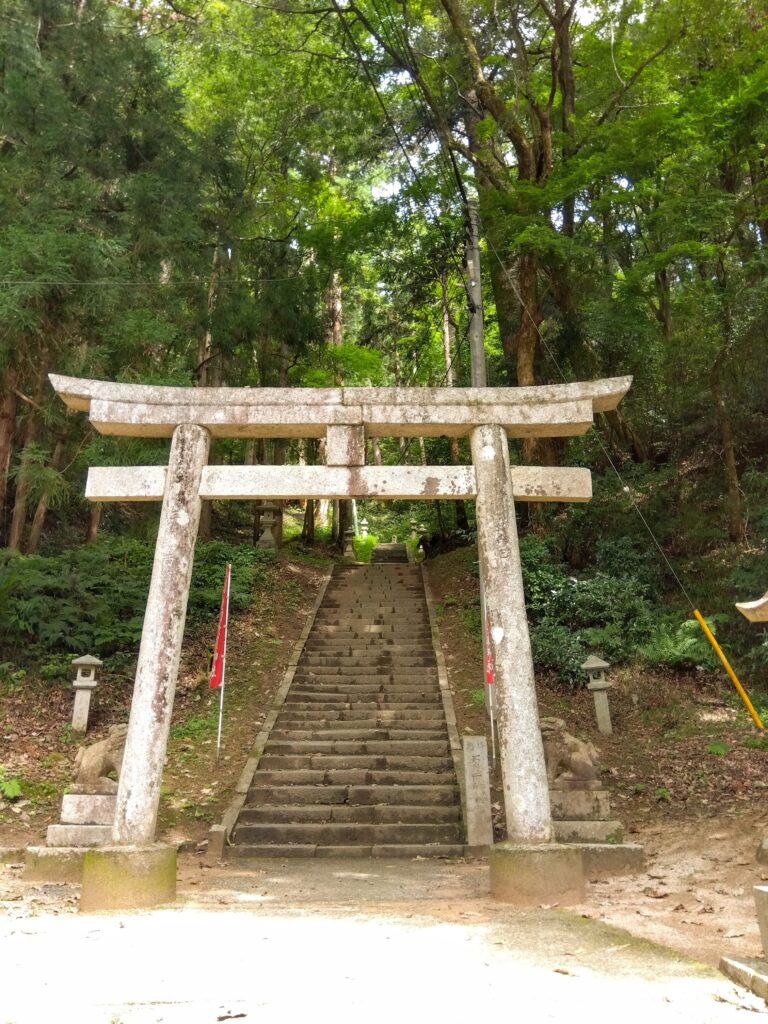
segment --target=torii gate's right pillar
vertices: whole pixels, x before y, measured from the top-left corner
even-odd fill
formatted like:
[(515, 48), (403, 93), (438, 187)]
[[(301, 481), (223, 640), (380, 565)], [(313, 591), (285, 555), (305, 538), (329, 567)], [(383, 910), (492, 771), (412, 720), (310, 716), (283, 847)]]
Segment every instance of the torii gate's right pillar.
[(508, 840), (492, 846), (489, 859), (491, 895), (503, 901), (526, 905), (548, 902), (577, 902), (584, 899), (584, 875), (581, 851), (577, 847), (552, 842), (552, 822), (545, 760), (539, 721), (509, 460), (507, 434), (502, 426), (484, 424), (471, 430), (471, 446), (476, 478), (476, 520), (481, 584), (485, 605), (487, 634), (494, 665), (494, 691)]
[(474, 429), (470, 437), (477, 484), (476, 513), (480, 573), (485, 602), (488, 639), (494, 661), (494, 690), (508, 839), (520, 843), (548, 843), (553, 836), (547, 776), (538, 713), (532, 657), (526, 610), (506, 433), (501, 426), (483, 425)]

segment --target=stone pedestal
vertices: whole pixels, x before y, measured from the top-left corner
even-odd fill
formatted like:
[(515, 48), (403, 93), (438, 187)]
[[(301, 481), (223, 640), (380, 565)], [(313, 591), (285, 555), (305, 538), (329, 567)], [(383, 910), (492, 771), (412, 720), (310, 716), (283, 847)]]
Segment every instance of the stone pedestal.
[(466, 818), (466, 845), (479, 851), (491, 845), (493, 841), (490, 786), (487, 743), (486, 736), (463, 736), (464, 789)]
[(73, 732), (83, 733), (87, 731), (92, 692), (96, 687), (96, 682), (86, 683), (76, 683), (72, 684), (75, 691), (75, 697), (72, 721), (72, 728)]
[(609, 736), (613, 732), (611, 720), (607, 692), (610, 688), (611, 684), (606, 681), (593, 681), (586, 686), (593, 694), (597, 724), (599, 732)]
[(48, 827), (46, 840), (49, 847), (96, 847), (110, 844), (116, 804), (116, 795), (105, 793), (100, 794), (71, 792), (62, 797), (61, 823)]
[(501, 842), (492, 847), (489, 857), (491, 896), (499, 901), (524, 906), (579, 903), (585, 899), (585, 887), (581, 852), (579, 847), (554, 843), (529, 845)]
[(176, 898), (176, 848), (168, 845), (156, 844), (142, 847), (114, 846), (86, 851), (83, 863), (82, 888), (79, 907), (81, 912), (145, 909), (174, 902)]

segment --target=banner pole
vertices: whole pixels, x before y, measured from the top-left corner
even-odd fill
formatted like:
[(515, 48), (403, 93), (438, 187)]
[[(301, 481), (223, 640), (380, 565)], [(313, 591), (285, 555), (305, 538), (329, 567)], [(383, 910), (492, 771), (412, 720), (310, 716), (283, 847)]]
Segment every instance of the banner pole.
[(224, 641), (222, 659), (222, 676), (220, 690), (219, 713), (217, 735), (216, 758), (216, 764), (219, 764), (222, 731), (224, 691), (226, 676), (226, 658), (228, 634), (229, 608), (231, 581), (231, 563), (227, 563), (225, 580), (226, 594), (224, 625)]

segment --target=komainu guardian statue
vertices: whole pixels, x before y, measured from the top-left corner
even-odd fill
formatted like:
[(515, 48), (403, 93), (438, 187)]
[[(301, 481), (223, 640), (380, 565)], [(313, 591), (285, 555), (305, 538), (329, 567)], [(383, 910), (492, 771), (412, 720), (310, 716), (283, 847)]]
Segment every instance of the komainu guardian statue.
[(108, 736), (104, 739), (87, 746), (80, 747), (75, 760), (75, 775), (74, 784), (71, 788), (71, 792), (109, 794), (117, 792), (118, 782), (108, 776), (112, 771), (119, 778), (128, 726), (124, 724), (118, 724), (110, 727)]
[(552, 717), (540, 719), (541, 727), (549, 789), (600, 789), (599, 775), (598, 752), (592, 743), (578, 738), (567, 732), (565, 723), (562, 719)]

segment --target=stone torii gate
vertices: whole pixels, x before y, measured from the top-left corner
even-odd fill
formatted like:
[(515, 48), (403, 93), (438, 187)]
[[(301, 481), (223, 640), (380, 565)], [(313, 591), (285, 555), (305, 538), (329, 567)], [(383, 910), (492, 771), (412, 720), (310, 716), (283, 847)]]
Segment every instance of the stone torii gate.
[[(561, 385), (520, 388), (349, 388), (315, 389), (193, 388), (110, 383), (51, 375), (51, 384), (70, 409), (86, 412), (100, 434), (172, 438), (168, 466), (90, 468), (85, 495), (94, 502), (163, 500), (112, 835), (116, 846), (144, 846), (153, 842), (202, 499), (374, 498), (379, 499), (475, 499), (480, 571), (494, 668), (500, 756), (509, 840), (524, 844), (550, 843), (552, 824), (523, 589), (514, 501), (588, 501), (591, 497), (591, 471), (577, 468), (509, 467), (508, 438), (559, 437), (586, 433), (596, 413), (614, 410), (632, 382), (627, 377)], [(207, 466), (210, 437), (326, 438), (326, 466)], [(442, 436), (471, 438), (472, 466), (366, 466), (366, 439), (374, 436)]]

